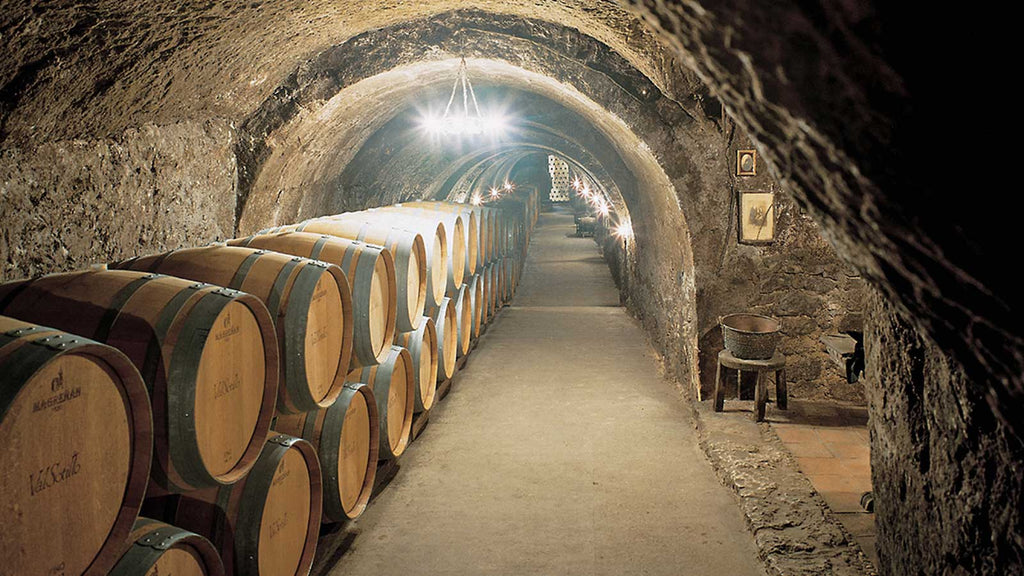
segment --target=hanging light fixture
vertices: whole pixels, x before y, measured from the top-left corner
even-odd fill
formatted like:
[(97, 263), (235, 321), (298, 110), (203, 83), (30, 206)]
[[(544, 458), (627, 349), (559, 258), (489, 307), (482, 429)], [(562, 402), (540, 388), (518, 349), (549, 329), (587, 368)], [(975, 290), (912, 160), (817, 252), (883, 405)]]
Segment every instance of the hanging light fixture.
[[(506, 124), (505, 119), (499, 115), (486, 115), (482, 114), (473, 88), (468, 76), (468, 68), (464, 56), (461, 60), (449, 100), (442, 116), (427, 116), (422, 123), (424, 128), (429, 132), (436, 135), (469, 136), (498, 133), (504, 131)], [(462, 106), (460, 111), (456, 100), (461, 87), (461, 94)]]

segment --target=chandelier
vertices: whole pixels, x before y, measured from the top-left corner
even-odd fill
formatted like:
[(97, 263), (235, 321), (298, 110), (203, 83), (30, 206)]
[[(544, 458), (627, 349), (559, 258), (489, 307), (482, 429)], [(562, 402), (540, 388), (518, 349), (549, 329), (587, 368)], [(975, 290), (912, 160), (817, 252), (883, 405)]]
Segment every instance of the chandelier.
[[(464, 56), (460, 63), (450, 97), (442, 116), (428, 116), (422, 121), (426, 130), (434, 135), (471, 136), (486, 134), (493, 134), (503, 131), (505, 127), (505, 120), (501, 116), (482, 114), (474, 91), (468, 75), (468, 68)], [(461, 87), (461, 94), (462, 106), (460, 110), (456, 100)]]

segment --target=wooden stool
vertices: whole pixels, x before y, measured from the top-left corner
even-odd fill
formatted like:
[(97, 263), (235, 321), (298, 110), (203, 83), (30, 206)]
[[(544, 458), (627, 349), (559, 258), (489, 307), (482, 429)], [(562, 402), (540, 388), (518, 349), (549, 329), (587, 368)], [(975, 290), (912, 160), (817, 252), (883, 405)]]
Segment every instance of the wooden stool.
[(757, 371), (755, 390), (755, 421), (764, 421), (768, 391), (767, 372), (774, 371), (775, 376), (777, 405), (782, 409), (787, 409), (787, 390), (785, 372), (786, 359), (784, 355), (778, 351), (769, 359), (759, 360), (737, 359), (729, 350), (722, 350), (719, 354), (716, 375), (714, 398), (714, 411), (721, 412), (724, 408), (724, 400), (723, 373), (725, 369), (733, 369), (738, 371), (737, 380), (737, 397), (739, 397), (740, 382), (744, 371)]

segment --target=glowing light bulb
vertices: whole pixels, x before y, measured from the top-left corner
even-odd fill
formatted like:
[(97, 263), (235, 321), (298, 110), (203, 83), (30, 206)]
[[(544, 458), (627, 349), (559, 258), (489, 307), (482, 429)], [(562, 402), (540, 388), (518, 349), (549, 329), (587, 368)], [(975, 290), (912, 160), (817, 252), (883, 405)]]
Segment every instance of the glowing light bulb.
[(581, 187), (582, 184), (578, 177), (574, 177), (574, 179), (572, 183), (572, 187), (578, 191), (582, 188)]
[(507, 180), (504, 185), (505, 190), (512, 190), (514, 186), (513, 185), (511, 182), (507, 182)]
[(629, 221), (623, 221), (618, 224), (614, 230), (613, 233), (617, 238), (622, 239), (627, 239), (633, 237), (633, 230)]
[(471, 203), (476, 206), (478, 206), (482, 204), (482, 199), (479, 193), (474, 193), (474, 194), (471, 199)]
[(490, 196), (493, 198), (497, 198), (500, 196), (500, 192), (498, 188), (494, 187), (493, 186), (490, 190)]
[(444, 124), (440, 118), (436, 116), (431, 115), (422, 119), (421, 126), (427, 131), (433, 134), (439, 134), (444, 132)]
[(482, 130), (491, 133), (497, 133), (504, 132), (507, 126), (507, 122), (505, 118), (499, 115), (489, 115), (482, 120)]
[(483, 117), (463, 113), (447, 114), (443, 116), (427, 115), (420, 119), (420, 127), (430, 134), (437, 135), (460, 136), (464, 135), (471, 136), (485, 134), (500, 135), (506, 131), (509, 122), (501, 115), (490, 115)]

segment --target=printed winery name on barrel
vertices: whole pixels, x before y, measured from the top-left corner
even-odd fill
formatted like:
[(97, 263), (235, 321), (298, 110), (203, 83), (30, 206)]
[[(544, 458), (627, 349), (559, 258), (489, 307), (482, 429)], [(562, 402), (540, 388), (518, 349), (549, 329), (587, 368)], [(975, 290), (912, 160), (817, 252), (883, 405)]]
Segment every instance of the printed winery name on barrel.
[(316, 344), (324, 340), (328, 337), (328, 327), (324, 326), (317, 329), (313, 332), (313, 336), (311, 344)]
[(239, 325), (233, 325), (231, 321), (231, 313), (225, 313), (222, 323), (222, 330), (215, 333), (214, 338), (215, 341), (220, 341), (239, 333), (240, 329)]
[(288, 524), (288, 512), (284, 511), (280, 517), (273, 520), (269, 527), (269, 538), (274, 539)]
[(327, 294), (327, 288), (318, 284), (311, 299), (311, 302), (317, 302)]
[(230, 379), (226, 378), (218, 381), (215, 386), (214, 393), (214, 399), (219, 399), (236, 390), (241, 387), (241, 380), (239, 374), (235, 373)]
[(36, 473), (29, 473), (30, 491), (30, 495), (34, 497), (38, 494), (77, 475), (81, 470), (82, 466), (79, 460), (79, 455), (76, 450), (66, 464), (61, 461), (57, 461), (46, 467), (41, 469)]
[(287, 467), (286, 462), (283, 457), (276, 470), (274, 479), (272, 481), (272, 485), (276, 486), (282, 483), (286, 479), (290, 476), (291, 470)]
[(53, 409), (53, 411), (58, 411), (64, 403), (77, 398), (81, 396), (81, 387), (76, 387), (68, 389), (65, 386), (63, 370), (60, 370), (57, 376), (52, 379), (50, 386), (51, 392), (55, 394), (34, 402), (32, 412), (34, 413), (49, 409)]

